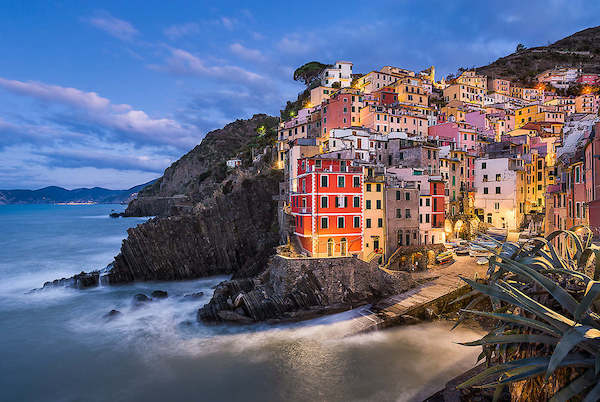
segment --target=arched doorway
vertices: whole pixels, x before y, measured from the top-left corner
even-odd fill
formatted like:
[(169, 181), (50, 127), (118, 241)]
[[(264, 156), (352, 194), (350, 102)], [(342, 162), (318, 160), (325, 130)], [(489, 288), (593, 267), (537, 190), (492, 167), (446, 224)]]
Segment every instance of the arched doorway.
[(328, 257), (332, 257), (334, 252), (334, 240), (331, 238), (329, 238), (327, 242), (327, 255)]
[(340, 255), (342, 256), (346, 256), (347, 252), (347, 242), (346, 238), (342, 238), (340, 241)]

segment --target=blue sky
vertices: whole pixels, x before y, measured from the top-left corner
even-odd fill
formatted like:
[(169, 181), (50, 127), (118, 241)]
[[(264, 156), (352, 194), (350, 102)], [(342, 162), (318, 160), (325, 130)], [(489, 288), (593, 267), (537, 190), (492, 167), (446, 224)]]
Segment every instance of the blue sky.
[(354, 61), (356, 72), (367, 72), (387, 64), (420, 70), (435, 64), (439, 76), (454, 72), (459, 67), (483, 65), (514, 51), (518, 42), (530, 46), (543, 45), (598, 23), (600, 4), (596, 1), (430, 1), (326, 2), (147, 1), (86, 2), (74, 1), (4, 1), (0, 6), (0, 161), (0, 189), (29, 188), (57, 185), (69, 188), (95, 186), (126, 188), (160, 176), (165, 168), (202, 140), (206, 133), (236, 119), (262, 112), (276, 115), (287, 99), (295, 98), (302, 86), (292, 80), (293, 69), (305, 62), (315, 60), (331, 63), (339, 59)]

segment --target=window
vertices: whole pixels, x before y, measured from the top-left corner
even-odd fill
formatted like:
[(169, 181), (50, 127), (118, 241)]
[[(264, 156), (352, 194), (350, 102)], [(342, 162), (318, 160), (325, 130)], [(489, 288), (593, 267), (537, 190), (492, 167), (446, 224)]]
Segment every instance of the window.
[(400, 200), (401, 198), (401, 193), (400, 191), (396, 191), (396, 200)]
[(359, 228), (360, 226), (360, 217), (357, 216), (353, 218), (353, 227), (355, 228)]
[[(327, 187), (328, 185), (328, 177), (326, 175), (322, 175), (321, 178), (321, 187)], [(318, 162), (320, 162), (319, 160)]]
[(483, 175), (483, 182), (487, 182), (488, 180), (488, 175), (486, 174), (487, 175)]
[(425, 217), (426, 218), (425, 221), (427, 223), (431, 222), (430, 221), (430, 214), (426, 214)]
[(408, 202), (410, 199), (410, 194), (411, 193), (407, 192), (405, 194), (405, 198)]
[(484, 187), (483, 190), (483, 194), (488, 194), (488, 187)]
[(321, 228), (323, 229), (327, 229), (328, 227), (328, 218), (326, 217), (322, 217), (321, 220)]
[(381, 200), (376, 200), (376, 209), (382, 209), (382, 204)]
[(419, 214), (419, 223), (423, 223), (423, 215), (421, 214)]
[(341, 188), (345, 187), (345, 177), (340, 175), (339, 177), (338, 175), (338, 187)]
[(355, 196), (354, 198), (353, 196), (353, 207), (355, 208), (359, 208), (360, 206), (360, 197)]
[(501, 187), (496, 187), (495, 189), (495, 193), (498, 194), (502, 193), (501, 192)]
[(360, 177), (356, 176), (354, 177), (353, 178), (353, 186), (356, 188), (360, 187)]
[(366, 220), (366, 228), (371, 228), (371, 220), (372, 219), (368, 218)]
[(376, 186), (376, 190), (377, 192), (381, 192), (382, 190), (382, 185), (379, 183), (377, 183)]
[(344, 228), (344, 217), (338, 217), (337, 220), (337, 227), (340, 228)]
[(321, 207), (323, 208), (327, 208), (328, 206), (328, 197), (326, 196), (322, 196), (321, 199)]
[(426, 198), (425, 200), (426, 202), (426, 206), (430, 206), (430, 198)]
[(402, 215), (401, 210), (402, 209), (398, 208), (396, 210), (396, 218), (402, 218)]
[(371, 191), (371, 185), (372, 184), (368, 183), (366, 185), (366, 191), (369, 192)]
[(405, 217), (407, 218), (411, 218), (411, 216), (410, 209), (405, 209)]
[(366, 204), (365, 208), (367, 209), (371, 209), (371, 200), (366, 200)]
[(486, 169), (486, 162), (483, 162), (482, 165), (481, 169), (482, 167), (482, 169)]
[(501, 174), (496, 174), (496, 181), (501, 181)]
[(494, 205), (494, 207), (497, 211), (498, 210), (500, 209), (500, 205), (497, 201)]

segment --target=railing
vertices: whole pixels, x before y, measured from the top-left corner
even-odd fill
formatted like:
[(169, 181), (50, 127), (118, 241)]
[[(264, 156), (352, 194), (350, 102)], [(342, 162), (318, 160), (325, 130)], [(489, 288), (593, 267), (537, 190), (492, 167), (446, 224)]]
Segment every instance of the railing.
[(312, 213), (312, 208), (308, 207), (300, 207), (299, 209), (298, 207), (298, 212), (304, 214), (308, 214)]
[(336, 172), (357, 173), (362, 173), (362, 167), (356, 166), (330, 166), (326, 168), (321, 167), (311, 166), (309, 170), (306, 171), (311, 172), (322, 172), (326, 173), (331, 172)]

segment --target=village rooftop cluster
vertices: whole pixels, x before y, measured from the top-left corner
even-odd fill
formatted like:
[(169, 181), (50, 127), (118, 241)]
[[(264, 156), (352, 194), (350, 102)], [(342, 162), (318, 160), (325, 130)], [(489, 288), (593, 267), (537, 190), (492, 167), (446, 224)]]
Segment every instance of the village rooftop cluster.
[[(354, 74), (352, 62), (338, 61), (322, 71), (309, 87), (310, 97), (298, 111), (279, 125), (276, 167), (284, 170), (285, 180), (280, 189), (280, 213), (289, 218), (295, 238), (303, 254), (312, 257), (354, 256), (368, 261), (378, 258), (382, 263), (401, 247), (439, 244), (464, 236), (466, 231), (487, 227), (512, 232), (543, 234), (581, 224), (600, 226), (600, 133), (599, 117), (600, 95), (593, 90), (600, 81), (598, 74), (588, 74), (571, 67), (557, 68), (538, 74), (536, 85), (528, 88), (498, 77), (488, 77), (473, 71), (463, 71), (456, 79), (435, 81), (435, 67), (420, 72), (389, 66), (364, 74)], [(557, 93), (575, 84), (585, 88), (576, 96), (562, 96)], [(556, 243), (560, 251), (566, 246)]]

